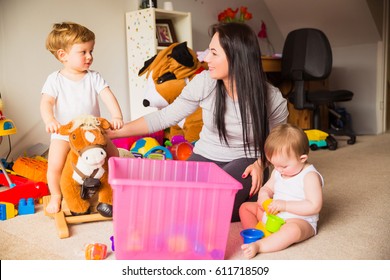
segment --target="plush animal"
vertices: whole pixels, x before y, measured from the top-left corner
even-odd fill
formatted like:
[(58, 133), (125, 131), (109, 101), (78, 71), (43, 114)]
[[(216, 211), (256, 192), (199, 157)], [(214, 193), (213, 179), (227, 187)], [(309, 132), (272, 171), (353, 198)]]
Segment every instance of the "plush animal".
[(60, 134), (65, 135), (69, 135), (70, 150), (65, 163), (61, 177), (60, 184), (63, 197), (73, 215), (89, 214), (91, 203), (96, 194), (98, 202), (96, 209), (103, 217), (112, 217), (112, 190), (108, 182), (108, 165), (107, 154), (105, 150), (106, 144), (106, 139), (104, 134), (104, 130), (110, 128), (110, 124), (106, 119), (90, 116), (82, 116), (60, 127)]
[[(144, 98), (143, 103), (145, 107), (151, 106), (160, 109), (165, 107), (173, 102), (180, 94), (185, 85), (197, 74), (208, 68), (206, 63), (201, 63), (198, 59), (196, 53), (191, 49), (187, 47), (187, 42), (175, 43), (161, 51), (156, 55), (145, 62), (143, 67), (139, 72), (139, 76), (146, 74), (147, 82), (147, 87)], [(179, 135), (183, 135), (188, 142), (192, 142), (198, 140), (200, 131), (203, 125), (201, 108), (198, 108), (195, 112), (180, 122), (177, 126), (171, 127), (169, 133), (166, 137), (170, 139), (174, 136)]]

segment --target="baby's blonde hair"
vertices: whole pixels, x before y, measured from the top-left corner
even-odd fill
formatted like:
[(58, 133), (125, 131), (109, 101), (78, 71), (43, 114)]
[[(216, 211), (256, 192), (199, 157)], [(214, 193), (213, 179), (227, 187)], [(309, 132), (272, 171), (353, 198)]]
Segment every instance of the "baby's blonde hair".
[(59, 49), (68, 50), (72, 45), (80, 43), (85, 43), (90, 41), (95, 40), (95, 35), (92, 31), (85, 27), (79, 24), (72, 22), (62, 22), (53, 24), (53, 29), (49, 34), (46, 40), (46, 47), (58, 60), (57, 52)]
[(295, 125), (289, 124), (280, 124), (272, 129), (267, 138), (265, 144), (265, 154), (268, 160), (272, 158), (276, 154), (282, 153), (286, 152), (288, 156), (294, 155), (298, 158), (304, 154), (308, 155), (310, 150), (309, 145), (308, 139), (306, 133), (299, 127)]

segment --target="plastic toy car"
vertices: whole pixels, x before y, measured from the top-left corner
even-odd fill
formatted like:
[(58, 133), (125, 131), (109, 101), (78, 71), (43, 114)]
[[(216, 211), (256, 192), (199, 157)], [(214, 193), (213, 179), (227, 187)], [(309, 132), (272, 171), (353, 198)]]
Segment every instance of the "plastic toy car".
[(336, 150), (337, 148), (337, 142), (332, 136), (327, 133), (320, 130), (314, 129), (310, 129), (312, 130), (306, 130), (304, 131), (308, 137), (310, 149), (314, 151), (314, 150), (318, 150), (320, 148), (329, 148), (329, 150)]

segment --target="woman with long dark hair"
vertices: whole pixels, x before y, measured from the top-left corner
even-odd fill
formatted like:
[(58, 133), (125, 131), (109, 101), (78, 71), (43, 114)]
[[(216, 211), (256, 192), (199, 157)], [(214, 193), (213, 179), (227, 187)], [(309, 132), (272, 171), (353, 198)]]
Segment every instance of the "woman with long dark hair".
[(288, 115), (287, 102), (283, 97), (278, 89), (267, 83), (261, 64), (261, 53), (255, 32), (248, 25), (241, 23), (222, 23), (214, 26), (210, 29), (212, 37), (205, 60), (209, 69), (195, 76), (174, 102), (163, 109), (140, 118), (126, 124), (122, 129), (108, 132), (110, 138), (126, 137), (150, 133), (161, 130), (176, 124), (192, 113), (200, 106), (202, 110), (203, 125), (199, 139), (194, 146), (193, 153), (188, 160), (214, 162), (237, 180), (242, 183), (243, 189), (237, 192), (233, 208), (232, 221), (239, 221), (238, 211), (241, 204), (247, 200), (255, 201), (259, 190), (268, 175), (264, 153), (264, 143), (270, 129), (280, 123), (285, 123)]

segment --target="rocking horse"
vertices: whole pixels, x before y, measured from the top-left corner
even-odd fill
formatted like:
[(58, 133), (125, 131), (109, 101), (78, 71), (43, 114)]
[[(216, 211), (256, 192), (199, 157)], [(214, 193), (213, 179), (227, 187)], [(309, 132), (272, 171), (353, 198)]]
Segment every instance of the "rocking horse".
[[(69, 135), (70, 150), (65, 163), (61, 177), (60, 184), (63, 199), (62, 210), (54, 215), (58, 232), (60, 238), (65, 238), (69, 236), (69, 232), (67, 224), (111, 219), (112, 215), (112, 190), (108, 182), (108, 173), (107, 154), (105, 150), (106, 144), (106, 139), (104, 135), (104, 130), (110, 128), (110, 124), (106, 119), (90, 116), (82, 116), (62, 126), (59, 131), (61, 135)], [(97, 200), (96, 213), (91, 214), (93, 203)], [(44, 200), (44, 205), (48, 200), (47, 196)], [(68, 206), (69, 212), (66, 211)]]

